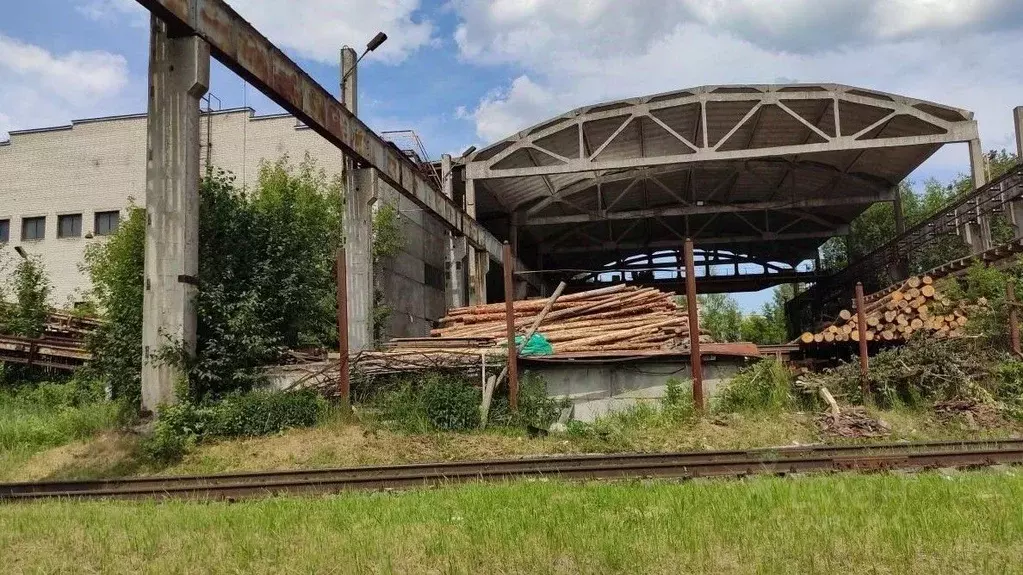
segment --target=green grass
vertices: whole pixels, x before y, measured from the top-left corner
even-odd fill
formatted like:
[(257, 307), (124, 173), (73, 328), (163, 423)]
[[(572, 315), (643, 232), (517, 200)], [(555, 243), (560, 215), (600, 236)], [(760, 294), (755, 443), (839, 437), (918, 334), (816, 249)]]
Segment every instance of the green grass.
[(1019, 558), (1023, 548), (1023, 477), (1015, 470), (952, 474), (852, 476), (848, 475), (673, 483), (564, 484), (554, 481), (436, 489), (394, 494), (354, 494), (318, 499), (273, 499), (232, 504), (210, 503), (50, 502), (0, 507), (0, 561), (5, 573), (68, 572), (135, 573), (765, 573), (1006, 573), (1023, 571)]
[(11, 468), (46, 449), (89, 438), (104, 430), (114, 428), (118, 420), (118, 410), (115, 404), (108, 402), (86, 403), (79, 406), (60, 405), (56, 402), (38, 401), (38, 393), (30, 397), (0, 393), (0, 471)]

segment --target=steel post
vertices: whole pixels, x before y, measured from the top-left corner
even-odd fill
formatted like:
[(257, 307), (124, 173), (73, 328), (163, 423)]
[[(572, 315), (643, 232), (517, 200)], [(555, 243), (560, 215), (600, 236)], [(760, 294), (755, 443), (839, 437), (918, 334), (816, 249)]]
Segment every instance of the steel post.
[(517, 360), (517, 348), (515, 340), (514, 288), (513, 282), (514, 258), (510, 244), (505, 241), (503, 262), (507, 341), (508, 339), (507, 356), (509, 392), (509, 402), (512, 412), (518, 412), (518, 383)]
[(690, 339), (690, 358), (694, 403), (698, 411), (704, 411), (704, 397), (702, 363), (700, 348), (700, 335), (693, 246), (692, 239), (686, 238), (684, 246), (684, 251), (686, 282), (686, 292)]

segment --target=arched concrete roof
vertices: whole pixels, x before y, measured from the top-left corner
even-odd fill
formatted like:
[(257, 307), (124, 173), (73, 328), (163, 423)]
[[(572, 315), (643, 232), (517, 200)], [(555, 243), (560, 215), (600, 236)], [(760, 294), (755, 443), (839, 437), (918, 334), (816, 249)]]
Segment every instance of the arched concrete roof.
[(545, 255), (543, 267), (606, 263), (621, 255), (677, 246), (685, 236), (693, 237), (698, 246), (726, 249), (776, 261), (796, 261), (809, 257), (826, 238), (844, 233), (849, 223), (872, 203), (893, 200), (893, 188), (944, 144), (978, 139), (978, 130), (971, 111), (889, 93), (837, 84), (708, 86), (581, 107), (538, 124), (484, 148), (466, 158), (465, 175), (475, 191), (480, 215), (515, 214), (521, 242)]

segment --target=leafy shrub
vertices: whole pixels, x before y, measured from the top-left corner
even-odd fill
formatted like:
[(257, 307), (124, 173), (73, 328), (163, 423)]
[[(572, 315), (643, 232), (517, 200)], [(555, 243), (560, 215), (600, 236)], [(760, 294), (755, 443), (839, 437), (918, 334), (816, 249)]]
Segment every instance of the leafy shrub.
[(794, 401), (791, 391), (791, 375), (782, 364), (774, 360), (762, 360), (741, 370), (724, 388), (716, 397), (714, 409), (719, 412), (743, 412), (778, 411), (792, 406)]
[(49, 297), (52, 291), (52, 285), (38, 255), (30, 255), (15, 266), (11, 279), (13, 286), (13, 294), (16, 304), (7, 315), (7, 330), (12, 334), (32, 338), (40, 337), (43, 333), (49, 309)]
[(180, 457), (192, 446), (210, 438), (258, 436), (278, 433), (288, 429), (315, 425), (325, 410), (327, 402), (313, 391), (305, 390), (293, 392), (259, 391), (232, 394), (218, 401), (196, 404), (187, 402), (161, 407), (153, 434), (142, 445), (143, 452), (155, 461), (172, 461)]
[(995, 394), (998, 399), (1007, 403), (1023, 406), (1023, 362), (1019, 361), (1008, 361), (1000, 364), (995, 368), (995, 373), (997, 384)]
[[(488, 420), (496, 426), (522, 427), (546, 430), (559, 419), (563, 409), (571, 406), (571, 401), (567, 398), (552, 397), (548, 395), (546, 380), (538, 374), (526, 371), (519, 380), (518, 411), (517, 415), (511, 412), (506, 392), (494, 398)], [(507, 391), (506, 386), (501, 389)]]
[(436, 429), (453, 431), (470, 430), (478, 427), (480, 422), (480, 414), (479, 410), (480, 390), (457, 377), (447, 377), (431, 374), (423, 384), (422, 393), (422, 400), (427, 418)]

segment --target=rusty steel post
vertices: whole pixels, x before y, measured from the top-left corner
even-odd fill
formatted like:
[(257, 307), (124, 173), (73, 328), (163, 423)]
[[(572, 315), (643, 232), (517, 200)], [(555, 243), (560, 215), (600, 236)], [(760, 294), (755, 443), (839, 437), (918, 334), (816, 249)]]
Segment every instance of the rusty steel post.
[(513, 282), (514, 258), (510, 244), (506, 241), (503, 246), (504, 289), (505, 295), (506, 324), (508, 344), (507, 355), (509, 402), (512, 412), (518, 412), (518, 383), (517, 360), (517, 346), (515, 340), (514, 287)]
[(684, 252), (686, 283), (686, 292), (690, 339), (690, 357), (694, 404), (699, 412), (704, 410), (704, 397), (702, 363), (700, 348), (700, 340), (699, 319), (697, 299), (694, 257), (692, 240), (687, 238), (684, 247)]
[(337, 323), (339, 342), (339, 380), (338, 391), (344, 410), (350, 409), (349, 339), (347, 283), (347, 271), (345, 247), (337, 249), (336, 260), (337, 292)]
[(1006, 288), (1006, 301), (1008, 309), (1008, 317), (1011, 349), (1014, 355), (1018, 358), (1021, 353), (1020, 335), (1014, 285), (1014, 281), (1010, 279), (1007, 283)]
[(861, 384), (861, 390), (865, 399), (868, 392), (868, 353), (866, 331), (866, 319), (863, 286), (861, 282), (857, 282), (855, 289), (855, 300), (857, 316), (857, 328), (859, 336), (859, 352)]

